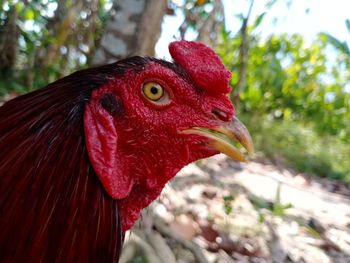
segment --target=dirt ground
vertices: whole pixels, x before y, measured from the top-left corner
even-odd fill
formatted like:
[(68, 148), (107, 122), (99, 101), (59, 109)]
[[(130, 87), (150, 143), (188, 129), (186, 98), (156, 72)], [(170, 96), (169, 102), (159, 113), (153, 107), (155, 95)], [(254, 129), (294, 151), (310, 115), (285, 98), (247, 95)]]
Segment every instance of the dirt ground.
[(141, 221), (127, 237), (121, 262), (213, 262), (267, 262), (350, 263), (350, 191), (348, 186), (338, 183), (297, 173), (271, 164), (252, 162), (241, 164), (229, 160), (221, 154), (185, 167), (164, 190), (161, 196), (144, 213)]

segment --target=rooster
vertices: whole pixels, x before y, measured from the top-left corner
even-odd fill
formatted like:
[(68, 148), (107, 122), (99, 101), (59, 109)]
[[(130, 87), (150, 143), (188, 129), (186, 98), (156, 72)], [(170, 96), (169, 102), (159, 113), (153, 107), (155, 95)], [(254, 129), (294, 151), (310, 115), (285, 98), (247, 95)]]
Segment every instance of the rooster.
[(233, 146), (237, 141), (249, 152), (253, 151), (251, 139), (245, 127), (235, 116), (234, 108), (226, 95), (230, 90), (229, 84), (230, 74), (213, 50), (200, 43), (184, 41), (175, 41), (168, 46), (174, 62), (152, 58), (132, 57), (111, 64), (79, 71), (50, 84), (44, 88), (16, 98), (4, 104), (0, 109), (0, 262), (118, 262), (125, 231), (132, 227), (143, 209), (158, 197), (166, 183), (184, 166), (196, 160), (222, 152), (236, 160), (243, 161), (246, 155)]

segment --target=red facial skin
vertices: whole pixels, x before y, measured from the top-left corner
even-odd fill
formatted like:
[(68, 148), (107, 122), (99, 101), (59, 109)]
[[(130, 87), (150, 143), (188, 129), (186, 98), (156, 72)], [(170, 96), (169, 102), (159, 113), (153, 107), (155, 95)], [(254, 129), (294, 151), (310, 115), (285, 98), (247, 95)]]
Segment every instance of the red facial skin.
[[(133, 57), (111, 64), (79, 71), (54, 82), (43, 88), (11, 100), (0, 107), (0, 224), (2, 228), (0, 239), (0, 262), (114, 262), (118, 260), (124, 238), (121, 223), (124, 231), (133, 225), (141, 210), (159, 195), (164, 185), (180, 169), (189, 162), (217, 153), (207, 148), (205, 139), (198, 136), (179, 134), (180, 129), (196, 126), (211, 127), (220, 125), (230, 119), (234, 113), (232, 105), (224, 93), (228, 90), (228, 74), (213, 51), (198, 43), (180, 41), (172, 44), (170, 48), (176, 64), (149, 58)], [(158, 81), (170, 93), (171, 103), (164, 107), (155, 106), (141, 94), (141, 85), (147, 80)]]
[[(118, 199), (123, 231), (130, 229), (138, 218), (141, 210), (158, 197), (166, 183), (182, 168), (193, 161), (213, 155), (218, 153), (206, 147), (206, 140), (200, 137), (181, 134), (181, 130), (191, 127), (205, 127), (210, 128), (218, 126), (231, 119), (234, 113), (234, 108), (226, 95), (227, 89), (223, 88), (222, 79), (217, 82), (219, 89), (215, 90), (212, 86), (216, 84), (214, 79), (207, 80), (211, 87), (198, 86), (196, 80), (191, 77), (184, 78), (171, 69), (154, 61), (145, 66), (141, 72), (130, 71), (125, 73), (122, 78), (117, 78), (93, 92), (90, 102), (85, 106), (84, 123), (87, 147), (90, 160), (94, 169), (107, 192), (113, 199)], [(147, 99), (142, 92), (142, 85), (150, 81), (157, 82), (169, 93), (170, 103), (162, 106), (156, 105)], [(110, 93), (114, 94), (122, 103), (122, 111), (113, 117), (101, 105), (100, 101), (103, 96)], [(216, 110), (226, 113), (226, 118), (221, 117), (221, 120), (212, 112)], [(226, 80), (227, 87), (227, 71), (223, 76)], [(213, 74), (211, 78), (216, 78), (218, 74)], [(206, 75), (210, 77), (210, 73)]]

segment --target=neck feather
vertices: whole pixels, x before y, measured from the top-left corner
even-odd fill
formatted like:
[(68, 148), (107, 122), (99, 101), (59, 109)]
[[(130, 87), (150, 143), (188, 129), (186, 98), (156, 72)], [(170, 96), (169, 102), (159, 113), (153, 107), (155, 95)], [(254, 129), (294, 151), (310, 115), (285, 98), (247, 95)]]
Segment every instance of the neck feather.
[(71, 76), (50, 85), (46, 88), (17, 98), (0, 107), (0, 204), (2, 232), (0, 236), (0, 262), (26, 262), (30, 259), (35, 262), (117, 262), (123, 238), (120, 223), (117, 201), (110, 198), (105, 192), (89, 163), (83, 134), (83, 114), (85, 101), (89, 99), (91, 89), (98, 86), (82, 80), (78, 86), (76, 81), (85, 75), (76, 73)]

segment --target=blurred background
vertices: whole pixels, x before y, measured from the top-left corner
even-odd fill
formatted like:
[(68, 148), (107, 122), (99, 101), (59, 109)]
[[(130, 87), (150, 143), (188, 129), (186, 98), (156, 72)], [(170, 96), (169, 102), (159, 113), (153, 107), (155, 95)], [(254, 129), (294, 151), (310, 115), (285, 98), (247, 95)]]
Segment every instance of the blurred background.
[(230, 96), (241, 119), (251, 132), (256, 150), (253, 160), (246, 164), (238, 164), (219, 156), (188, 166), (171, 182), (162, 195), (146, 212), (132, 234), (128, 236), (121, 262), (350, 262), (350, 187), (350, 37), (349, 2), (340, 0), (168, 0), (26, 0), (0, 0), (0, 105), (9, 99), (41, 87), (76, 70), (112, 62), (131, 55), (153, 56), (170, 59), (166, 46), (175, 39), (198, 40), (212, 47), (232, 73), (231, 85), (233, 89)]

